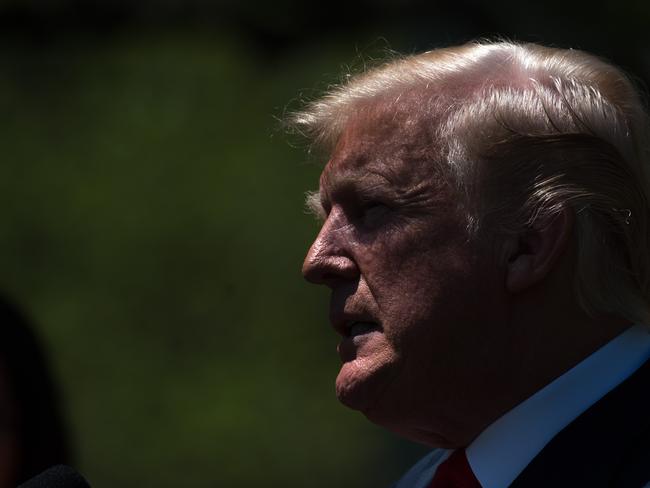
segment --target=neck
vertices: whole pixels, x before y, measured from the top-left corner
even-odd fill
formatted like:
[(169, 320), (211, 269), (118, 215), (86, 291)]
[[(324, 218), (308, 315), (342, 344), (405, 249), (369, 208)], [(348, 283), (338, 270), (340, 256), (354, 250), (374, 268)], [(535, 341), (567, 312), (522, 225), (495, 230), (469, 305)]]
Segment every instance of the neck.
[(573, 267), (569, 261), (561, 265), (541, 283), (515, 297), (512, 302), (510, 321), (512, 334), (511, 351), (512, 357), (517, 358), (518, 367), (512, 368), (513, 374), (509, 388), (517, 393), (514, 404), (507, 407), (506, 411), (525, 399), (576, 365), (632, 325), (626, 320), (619, 317), (607, 316), (592, 317), (582, 310), (575, 297), (573, 286)]
[(503, 357), (500, 369), (493, 374), (500, 379), (490, 384), (491, 394), (488, 401), (493, 402), (482, 410), (487, 414), (477, 421), (471, 435), (466, 436), (465, 445), (499, 417), (569, 370), (632, 325), (627, 320), (610, 316), (591, 317), (584, 312), (577, 301), (573, 287), (573, 263), (570, 253), (565, 253), (556, 267), (542, 282), (511, 297), (504, 340), (505, 344), (500, 350)]

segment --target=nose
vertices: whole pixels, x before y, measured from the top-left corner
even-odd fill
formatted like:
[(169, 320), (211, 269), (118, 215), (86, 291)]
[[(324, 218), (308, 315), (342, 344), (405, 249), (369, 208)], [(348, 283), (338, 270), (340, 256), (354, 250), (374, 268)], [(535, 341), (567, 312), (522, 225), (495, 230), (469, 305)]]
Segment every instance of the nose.
[(346, 240), (338, 236), (338, 239), (332, 235), (331, 229), (326, 222), (316, 239), (310, 248), (304, 261), (302, 271), (304, 278), (311, 283), (325, 285), (333, 288), (343, 282), (356, 279), (359, 274), (359, 269), (346, 248), (345, 242), (337, 242), (340, 240)]

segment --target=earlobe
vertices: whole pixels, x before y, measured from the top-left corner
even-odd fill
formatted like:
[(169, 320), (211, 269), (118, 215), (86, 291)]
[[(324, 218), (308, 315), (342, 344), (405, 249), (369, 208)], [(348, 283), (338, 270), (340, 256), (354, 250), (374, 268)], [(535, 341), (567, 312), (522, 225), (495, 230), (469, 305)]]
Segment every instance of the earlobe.
[(506, 275), (506, 289), (512, 293), (518, 293), (542, 281), (554, 268), (558, 260), (566, 250), (573, 230), (574, 220), (574, 215), (571, 209), (565, 208), (558, 214), (544, 221), (536, 222), (533, 226), (516, 236), (512, 236), (506, 244), (507, 248)]
[(532, 284), (531, 279), (533, 272), (532, 256), (525, 254), (520, 254), (508, 261), (506, 279), (506, 286), (509, 292), (513, 293), (517, 293), (523, 290)]

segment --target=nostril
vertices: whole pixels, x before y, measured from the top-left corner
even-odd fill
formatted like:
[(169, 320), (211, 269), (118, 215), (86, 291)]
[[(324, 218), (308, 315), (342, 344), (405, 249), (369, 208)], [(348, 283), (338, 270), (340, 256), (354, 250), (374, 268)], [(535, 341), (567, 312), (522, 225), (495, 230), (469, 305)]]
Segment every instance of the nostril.
[(328, 286), (333, 286), (338, 283), (344, 280), (344, 277), (338, 274), (327, 272), (322, 274), (319, 278), (319, 284), (324, 284)]
[(330, 256), (325, 258), (306, 260), (303, 266), (303, 275), (306, 280), (315, 284), (324, 284), (330, 286), (338, 282), (355, 278), (358, 274), (358, 269), (353, 260), (345, 256)]

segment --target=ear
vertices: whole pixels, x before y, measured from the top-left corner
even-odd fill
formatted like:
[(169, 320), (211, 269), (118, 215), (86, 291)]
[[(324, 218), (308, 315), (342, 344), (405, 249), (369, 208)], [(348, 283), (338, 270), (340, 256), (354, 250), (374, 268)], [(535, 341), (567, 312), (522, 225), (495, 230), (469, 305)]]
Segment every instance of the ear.
[(506, 289), (512, 293), (518, 293), (542, 281), (553, 268), (555, 264), (566, 249), (572, 233), (575, 218), (572, 210), (565, 208), (556, 217), (534, 224), (532, 228), (524, 230), (521, 234), (510, 237), (505, 244), (506, 260)]

